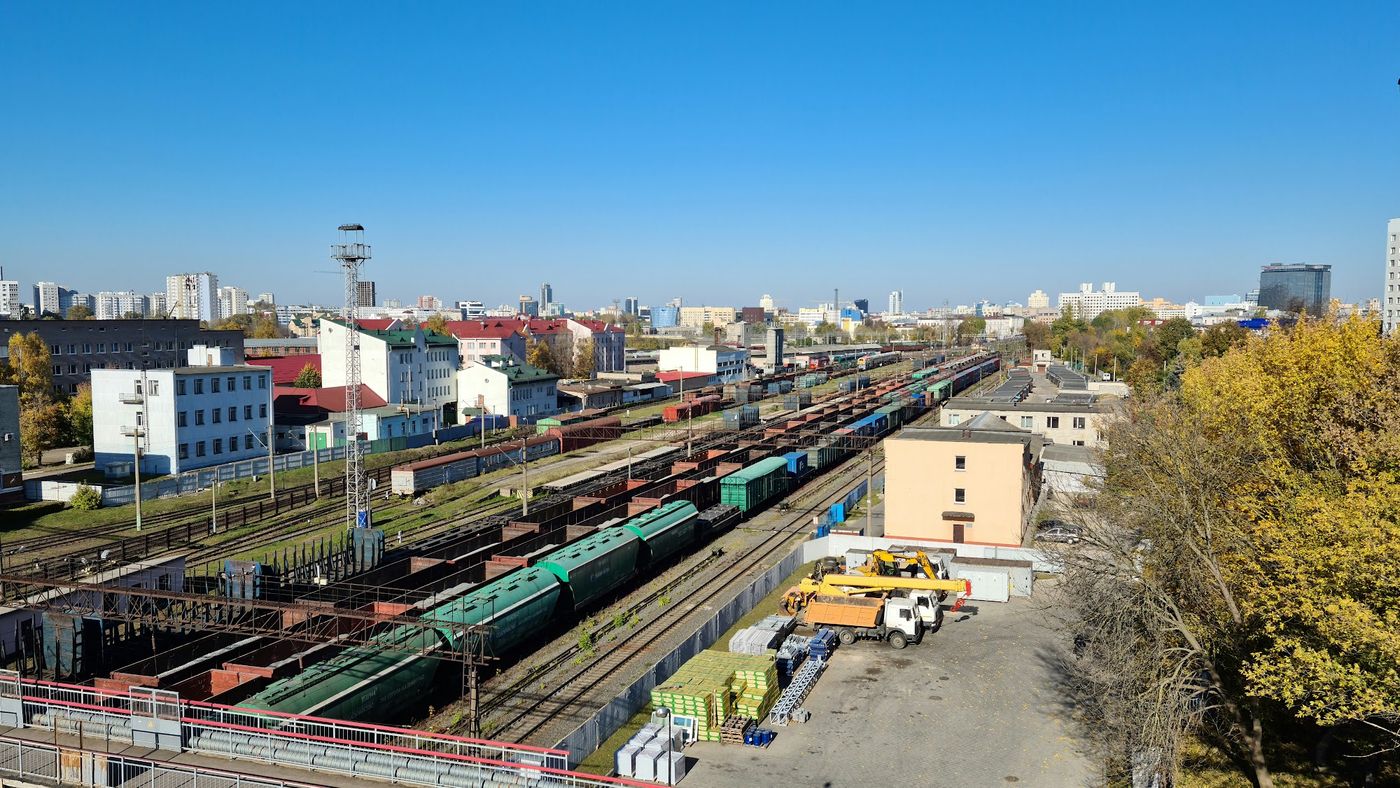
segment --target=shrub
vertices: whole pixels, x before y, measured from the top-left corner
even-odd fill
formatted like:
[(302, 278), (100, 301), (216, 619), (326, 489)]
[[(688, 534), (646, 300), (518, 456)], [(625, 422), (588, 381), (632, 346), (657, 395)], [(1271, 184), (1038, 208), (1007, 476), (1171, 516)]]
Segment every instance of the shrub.
[(102, 506), (102, 494), (99, 488), (88, 485), (81, 485), (70, 499), (68, 503), (71, 509), (88, 511), (97, 509)]

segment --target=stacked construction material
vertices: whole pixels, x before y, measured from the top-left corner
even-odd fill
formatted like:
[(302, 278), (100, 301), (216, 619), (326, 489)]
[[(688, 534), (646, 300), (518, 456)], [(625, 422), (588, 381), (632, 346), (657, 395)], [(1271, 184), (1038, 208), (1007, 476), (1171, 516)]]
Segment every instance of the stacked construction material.
[(794, 674), (807, 656), (810, 638), (794, 635), (789, 635), (777, 651), (775, 662), (780, 687), (784, 688), (788, 687)]
[(757, 719), (764, 717), (775, 701), (778, 693), (776, 670), (770, 657), (711, 651), (703, 651), (688, 662), (667, 681), (653, 689), (651, 697), (653, 708), (668, 707), (675, 713), (696, 719), (696, 739), (706, 741), (720, 741), (720, 728), (726, 719), (736, 715)]
[(615, 766), (617, 774), (622, 777), (654, 781), (672, 785), (684, 775), (684, 755), (680, 752), (685, 740), (679, 729), (671, 729), (669, 742), (667, 726), (649, 723), (630, 739), (615, 755)]
[(753, 655), (762, 655), (769, 651), (779, 648), (795, 627), (795, 618), (787, 616), (773, 615), (764, 618), (754, 625), (741, 630), (731, 637), (728, 647), (730, 652)]
[(828, 659), (838, 643), (834, 630), (822, 627), (810, 640), (808, 647), (810, 656), (824, 660)]
[(810, 715), (801, 705), (811, 690), (825, 666), (825, 660), (814, 657), (803, 662), (770, 711), (769, 719), (772, 724), (784, 726), (790, 721), (806, 722)]

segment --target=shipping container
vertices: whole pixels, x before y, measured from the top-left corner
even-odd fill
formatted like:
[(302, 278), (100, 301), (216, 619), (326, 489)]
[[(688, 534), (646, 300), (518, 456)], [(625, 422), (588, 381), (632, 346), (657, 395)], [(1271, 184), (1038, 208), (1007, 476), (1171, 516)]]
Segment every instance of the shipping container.
[(787, 492), (787, 463), (782, 457), (772, 457), (752, 464), (724, 477), (721, 481), (721, 503), (732, 505), (747, 515)]

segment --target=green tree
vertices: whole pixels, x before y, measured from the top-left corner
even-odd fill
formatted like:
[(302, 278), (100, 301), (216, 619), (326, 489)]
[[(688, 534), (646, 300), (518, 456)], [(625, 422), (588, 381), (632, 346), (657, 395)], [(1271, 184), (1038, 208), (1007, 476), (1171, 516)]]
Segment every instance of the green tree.
[(1153, 331), (1157, 345), (1163, 352), (1163, 360), (1168, 361), (1175, 359), (1181, 345), (1182, 340), (1196, 336), (1196, 330), (1188, 320), (1179, 317), (1166, 320)]
[(1024, 324), (1023, 331), (1028, 349), (1050, 349), (1052, 338), (1050, 326), (1040, 322), (1027, 319)]
[(94, 316), (93, 310), (84, 304), (76, 304), (70, 307), (66, 315), (66, 319), (71, 320), (83, 320), (92, 319)]
[(440, 313), (434, 313), (423, 322), (422, 326), (425, 331), (446, 335), (448, 333), (446, 316)]
[(28, 467), (35, 467), (41, 463), (43, 451), (58, 446), (62, 441), (66, 424), (65, 412), (62, 405), (52, 400), (47, 400), (20, 406), (20, 443), (22, 456)]
[(128, 320), (139, 319), (143, 319), (144, 317), (141, 313), (133, 311), (125, 312), (121, 317), (121, 319)]
[(320, 388), (322, 384), (322, 377), (320, 371), (312, 363), (307, 363), (299, 372), (292, 385), (298, 388)]
[(575, 350), (572, 366), (568, 376), (579, 379), (589, 379), (593, 377), (596, 365), (595, 352), (595, 344), (593, 339), (582, 341)]
[(1207, 328), (1201, 335), (1203, 354), (1210, 357), (1218, 357), (1223, 355), (1230, 349), (1244, 346), (1250, 335), (1248, 330), (1240, 326), (1238, 322), (1232, 320), (1227, 322), (1215, 324)]
[(73, 509), (85, 511), (95, 510), (102, 506), (102, 494), (98, 488), (88, 485), (80, 485), (68, 501), (68, 506)]
[(67, 401), (66, 412), (68, 428), (68, 439), (73, 445), (82, 446), (93, 446), (93, 411), (91, 383), (82, 383), (75, 394)]
[(967, 344), (972, 340), (982, 336), (986, 328), (986, 320), (980, 317), (968, 316), (959, 321), (956, 331), (957, 343), (961, 345)]

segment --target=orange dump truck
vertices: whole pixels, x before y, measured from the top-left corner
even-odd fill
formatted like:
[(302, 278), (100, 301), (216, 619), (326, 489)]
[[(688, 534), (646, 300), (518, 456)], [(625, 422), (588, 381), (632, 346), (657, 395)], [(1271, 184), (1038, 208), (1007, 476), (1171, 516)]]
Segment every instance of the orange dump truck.
[(922, 621), (915, 611), (913, 601), (906, 598), (888, 597), (818, 595), (813, 597), (804, 610), (806, 624), (815, 627), (834, 628), (841, 643), (849, 645), (860, 639), (886, 640), (893, 648), (901, 649), (911, 642), (920, 642), (923, 632)]

